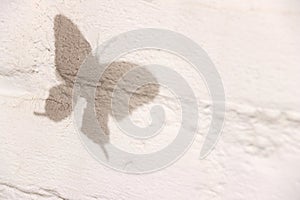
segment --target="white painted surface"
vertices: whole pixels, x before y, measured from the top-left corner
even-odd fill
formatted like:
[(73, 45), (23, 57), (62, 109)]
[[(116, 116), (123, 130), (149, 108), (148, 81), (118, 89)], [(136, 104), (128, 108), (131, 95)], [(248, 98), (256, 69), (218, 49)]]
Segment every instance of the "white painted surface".
[[(0, 39), (1, 43), (0, 52), (0, 156), (1, 160), (0, 175), (0, 199), (186, 199), (254, 199), (279, 200), (283, 199), (296, 200), (300, 199), (300, 137), (299, 133), (300, 117), (300, 95), (299, 91), (300, 59), (300, 2), (295, 0), (234, 1), (230, 0), (221, 2), (192, 0), (184, 1), (173, 0), (157, 1), (95, 1), (14, 1), (2, 0), (1, 5)], [(203, 47), (215, 64), (223, 80), (227, 102), (226, 120), (222, 137), (214, 151), (204, 160), (198, 160), (202, 143), (210, 121), (209, 109), (207, 108), (209, 97), (202, 81), (195, 77), (188, 65), (180, 64), (179, 60), (168, 59), (163, 55), (147, 58), (147, 53), (128, 57), (139, 62), (157, 61), (175, 68), (184, 74), (192, 85), (199, 100), (200, 115), (198, 136), (191, 149), (174, 165), (155, 173), (144, 175), (129, 175), (116, 172), (103, 166), (91, 157), (81, 143), (70, 118), (57, 123), (45, 118), (33, 115), (33, 111), (43, 111), (44, 101), (48, 94), (48, 89), (60, 83), (55, 74), (54, 52), (53, 19), (56, 14), (63, 14), (72, 20), (78, 27), (94, 49), (98, 44), (122, 32), (134, 29), (148, 27), (164, 28), (184, 34)], [(161, 97), (157, 99), (163, 104), (169, 104), (168, 100)], [(118, 129), (110, 121), (111, 130)], [(175, 123), (176, 119), (171, 117), (169, 123)], [(136, 110), (137, 117), (141, 110)], [(159, 141), (163, 144), (168, 139)]]

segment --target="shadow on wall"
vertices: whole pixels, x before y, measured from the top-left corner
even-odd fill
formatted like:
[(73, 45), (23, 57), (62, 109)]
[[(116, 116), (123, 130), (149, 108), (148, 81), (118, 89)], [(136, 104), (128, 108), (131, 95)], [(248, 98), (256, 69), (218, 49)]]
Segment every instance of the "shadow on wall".
[[(72, 92), (77, 73), (81, 65), (91, 52), (91, 46), (81, 33), (75, 24), (69, 19), (62, 15), (56, 15), (54, 22), (55, 48), (55, 63), (57, 75), (63, 80), (63, 83), (54, 87), (49, 90), (49, 95), (45, 103), (45, 113), (33, 113), (36, 115), (45, 116), (54, 121), (58, 122), (70, 116), (72, 111)], [(87, 98), (87, 106), (84, 111), (81, 131), (94, 142), (100, 145), (108, 158), (104, 146), (109, 140), (109, 132), (108, 123), (109, 117), (112, 113), (111, 106), (113, 91), (119, 79), (124, 75), (135, 67), (140, 67), (136, 64), (127, 62), (113, 62), (106, 70), (96, 86), (95, 105), (95, 109), (98, 122), (104, 133), (101, 137), (99, 130), (95, 130), (89, 116), (94, 111), (94, 105), (90, 103), (91, 101)], [(144, 104), (151, 102), (159, 92), (159, 87), (155, 78), (150, 72), (145, 69), (135, 77), (150, 80), (152, 82), (141, 87), (137, 91), (127, 92), (133, 95), (129, 103), (129, 114), (135, 109)], [(128, 107), (127, 102), (120, 102), (117, 106), (124, 106)], [(97, 59), (92, 56), (94, 63), (98, 64)]]

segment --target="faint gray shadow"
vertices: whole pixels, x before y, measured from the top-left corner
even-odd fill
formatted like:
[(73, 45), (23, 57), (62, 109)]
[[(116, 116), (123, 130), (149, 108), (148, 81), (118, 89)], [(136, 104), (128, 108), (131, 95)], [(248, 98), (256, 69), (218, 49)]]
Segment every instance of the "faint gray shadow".
[[(62, 15), (56, 15), (54, 22), (55, 48), (55, 64), (58, 77), (62, 79), (63, 83), (57, 86), (52, 87), (49, 91), (49, 95), (45, 103), (45, 113), (34, 112), (34, 115), (45, 116), (54, 121), (58, 122), (70, 116), (72, 111), (72, 91), (77, 73), (81, 65), (91, 52), (91, 46), (81, 33), (75, 24), (69, 19)], [(94, 104), (91, 104), (92, 100), (88, 98), (86, 98), (88, 102), (84, 112), (81, 130), (86, 135), (94, 142), (101, 145), (103, 149), (104, 144), (109, 141), (109, 134), (108, 121), (112, 111), (111, 109), (112, 93), (119, 79), (130, 70), (139, 66), (135, 64), (127, 62), (113, 62), (106, 70), (96, 86), (97, 88), (95, 98), (95, 108), (97, 119), (105, 135), (99, 135), (99, 130), (95, 130), (95, 126), (93, 126), (93, 122), (90, 121), (91, 117), (89, 115), (94, 112)], [(129, 110), (130, 112), (139, 107), (152, 101), (159, 92), (159, 86), (154, 76), (148, 71), (145, 68), (141, 74), (137, 74), (137, 78), (152, 80), (152, 83), (141, 87), (136, 91), (127, 91), (133, 94), (129, 104)], [(127, 102), (122, 102), (121, 98), (119, 106), (124, 106), (128, 107)], [(120, 113), (120, 115), (124, 115), (124, 113)]]

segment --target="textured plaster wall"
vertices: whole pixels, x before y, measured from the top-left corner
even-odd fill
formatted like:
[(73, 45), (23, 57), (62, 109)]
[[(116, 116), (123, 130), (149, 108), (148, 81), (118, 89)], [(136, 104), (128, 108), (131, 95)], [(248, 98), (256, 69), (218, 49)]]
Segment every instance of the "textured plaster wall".
[[(232, 200), (249, 199), (279, 200), (283, 199), (300, 200), (300, 88), (300, 2), (296, 0), (213, 1), (209, 0), (121, 1), (96, 0), (82, 1), (16, 1), (2, 0), (0, 4), (0, 54), (0, 199), (99, 199), (103, 200), (132, 199), (224, 199)], [(146, 126), (150, 122), (149, 108), (155, 104), (161, 104), (166, 110), (167, 121), (162, 134), (144, 143), (126, 137), (121, 133), (107, 108), (110, 100), (111, 88), (116, 82), (117, 77), (136, 65), (156, 63), (168, 66), (177, 71), (192, 85), (199, 104), (199, 127), (196, 140), (184, 156), (173, 165), (163, 170), (145, 175), (130, 175), (117, 172), (98, 163), (83, 146), (75, 130), (70, 110), (70, 94), (74, 74), (84, 57), (99, 44), (120, 33), (134, 29), (147, 27), (163, 28), (182, 33), (196, 42), (207, 52), (221, 75), (226, 93), (226, 119), (221, 138), (213, 152), (203, 160), (197, 159), (210, 123), (211, 106), (209, 94), (202, 79), (196, 75), (190, 65), (175, 56), (162, 52), (140, 51), (120, 58), (103, 79), (105, 83), (97, 90), (99, 95), (98, 107), (106, 112), (98, 112), (99, 122), (109, 134), (109, 141), (123, 149), (134, 152), (150, 152), (162, 148), (171, 141), (180, 125), (180, 107), (174, 95), (165, 88), (152, 85), (140, 90), (131, 103), (132, 119), (141, 126)], [(123, 66), (121, 71), (116, 71), (119, 66)], [(79, 43), (80, 47), (73, 46)]]

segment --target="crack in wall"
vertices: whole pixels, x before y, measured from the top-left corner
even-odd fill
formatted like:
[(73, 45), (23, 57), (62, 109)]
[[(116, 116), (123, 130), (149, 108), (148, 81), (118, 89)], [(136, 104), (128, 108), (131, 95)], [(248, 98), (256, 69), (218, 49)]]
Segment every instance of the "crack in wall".
[(40, 198), (40, 197), (42, 198), (49, 199), (50, 197), (54, 197), (61, 200), (68, 200), (67, 198), (63, 197), (57, 191), (49, 189), (37, 188), (26, 189), (22, 188), (21, 187), (6, 183), (1, 182), (0, 185), (1, 186), (4, 188), (0, 190), (1, 192), (2, 193), (3, 193), (9, 189), (15, 190), (23, 195), (29, 195), (32, 199), (32, 196), (36, 196)]

